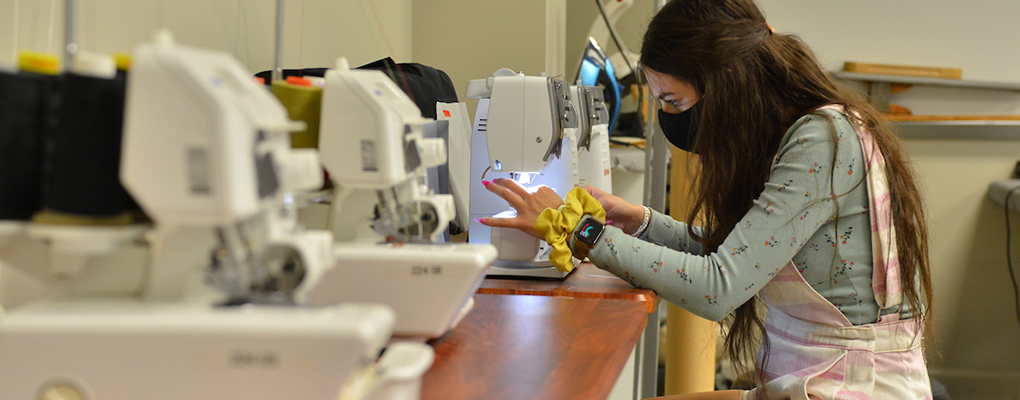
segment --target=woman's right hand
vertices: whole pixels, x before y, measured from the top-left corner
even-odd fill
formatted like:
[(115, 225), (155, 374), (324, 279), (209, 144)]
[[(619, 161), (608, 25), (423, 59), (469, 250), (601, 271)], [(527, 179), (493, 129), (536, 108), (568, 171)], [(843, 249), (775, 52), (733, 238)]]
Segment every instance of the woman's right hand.
[(583, 187), (594, 198), (600, 202), (606, 213), (606, 218), (610, 225), (619, 228), (628, 234), (633, 234), (642, 225), (644, 217), (644, 207), (630, 203), (617, 196), (612, 195), (596, 187), (588, 185)]

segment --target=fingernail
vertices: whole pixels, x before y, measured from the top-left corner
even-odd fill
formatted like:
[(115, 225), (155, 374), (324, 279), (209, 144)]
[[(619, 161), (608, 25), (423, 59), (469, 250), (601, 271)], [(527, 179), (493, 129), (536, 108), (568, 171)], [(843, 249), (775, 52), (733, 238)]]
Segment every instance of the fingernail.
[(484, 186), (484, 187), (488, 187), (488, 186), (493, 183), (492, 182), (485, 180), (482, 181), (482, 182)]
[(607, 220), (606, 223), (608, 225), (612, 225), (613, 221), (614, 220)]
[(480, 223), (482, 223), (483, 218), (475, 218), (474, 221)]

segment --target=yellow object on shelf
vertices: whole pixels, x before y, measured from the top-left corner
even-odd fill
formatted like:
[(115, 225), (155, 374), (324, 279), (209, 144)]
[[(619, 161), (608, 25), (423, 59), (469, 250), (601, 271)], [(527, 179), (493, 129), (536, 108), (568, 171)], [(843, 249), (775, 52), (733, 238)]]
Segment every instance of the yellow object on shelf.
[(59, 74), (61, 61), (59, 56), (46, 53), (23, 50), (18, 52), (18, 68), (22, 71), (42, 74), (53, 75)]
[(130, 69), (133, 60), (131, 55), (126, 53), (113, 53), (112, 56), (114, 57), (117, 69), (119, 70), (126, 71)]
[(33, 215), (32, 221), (39, 224), (56, 225), (87, 226), (122, 226), (129, 225), (141, 222), (146, 219), (142, 214), (134, 212), (127, 212), (115, 215), (107, 216), (94, 216), (70, 214), (48, 210), (43, 210)]

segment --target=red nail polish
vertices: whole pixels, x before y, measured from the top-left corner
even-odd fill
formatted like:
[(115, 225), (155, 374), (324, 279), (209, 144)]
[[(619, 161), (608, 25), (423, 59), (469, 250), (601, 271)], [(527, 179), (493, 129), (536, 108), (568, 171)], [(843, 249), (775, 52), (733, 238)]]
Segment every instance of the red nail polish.
[(482, 182), (484, 186), (484, 187), (488, 187), (488, 186), (493, 183), (492, 182), (484, 180)]
[(477, 222), (482, 223), (483, 218), (475, 218), (474, 221)]

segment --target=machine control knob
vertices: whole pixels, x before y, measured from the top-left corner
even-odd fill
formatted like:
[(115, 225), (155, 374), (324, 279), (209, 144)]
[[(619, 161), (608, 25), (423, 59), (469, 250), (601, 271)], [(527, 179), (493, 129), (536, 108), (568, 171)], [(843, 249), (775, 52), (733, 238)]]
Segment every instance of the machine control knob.
[(72, 383), (62, 381), (49, 383), (45, 389), (40, 392), (39, 400), (88, 400), (81, 389)]

